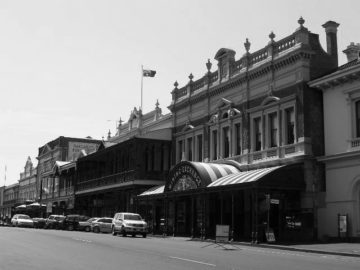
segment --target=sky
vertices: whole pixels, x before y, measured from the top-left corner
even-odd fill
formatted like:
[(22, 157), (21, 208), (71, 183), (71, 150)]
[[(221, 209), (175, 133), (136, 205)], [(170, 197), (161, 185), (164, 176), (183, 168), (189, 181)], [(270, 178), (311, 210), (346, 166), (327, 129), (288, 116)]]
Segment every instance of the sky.
[(326, 51), (325, 32), (321, 25), (330, 20), (340, 23), (338, 34), (339, 64), (346, 64), (346, 57), (342, 52), (351, 42), (360, 43), (360, 21), (358, 15), (360, 0), (333, 1), (329, 0), (262, 0), (243, 1), (239, 0), (134, 0), (130, 1), (110, 0), (9, 0), (0, 0), (0, 185), (9, 185), (17, 182), (29, 155), (36, 167), (37, 163), (38, 148), (61, 136), (84, 138), (90, 136), (96, 139), (106, 138), (108, 130), (114, 135), (117, 122), (120, 118), (127, 121), (134, 107), (139, 108), (141, 101), (141, 66), (157, 71), (155, 78), (144, 78), (143, 91), (143, 113), (154, 110), (157, 98), (164, 113), (168, 113), (174, 81), (178, 81), (180, 87), (188, 83), (190, 73), (194, 74), (194, 80), (201, 78), (206, 72), (207, 58), (214, 64), (212, 70), (216, 69), (215, 53), (221, 48), (229, 48), (236, 51), (236, 61), (245, 53), (244, 44), (247, 37), (251, 43), (250, 52), (255, 52), (268, 44), (271, 30), (276, 34), (275, 40), (281, 39), (293, 33), (298, 26), (297, 20), (302, 16), (305, 20), (304, 26), (314, 33), (319, 34), (322, 46)]

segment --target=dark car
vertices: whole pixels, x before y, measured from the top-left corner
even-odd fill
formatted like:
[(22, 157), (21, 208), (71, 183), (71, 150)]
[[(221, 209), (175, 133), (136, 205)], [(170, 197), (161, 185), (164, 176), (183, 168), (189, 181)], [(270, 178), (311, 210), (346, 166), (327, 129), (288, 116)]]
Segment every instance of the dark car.
[(67, 215), (64, 220), (63, 223), (63, 229), (71, 231), (74, 230), (79, 230), (80, 226), (79, 227), (79, 222), (86, 221), (90, 218), (90, 217), (82, 215), (78, 215), (74, 214), (75, 215)]
[(98, 219), (98, 217), (95, 217), (91, 218), (85, 221), (79, 221), (78, 231), (79, 229), (79, 231), (83, 231), (90, 232), (91, 230), (91, 225), (94, 220)]
[(47, 229), (60, 229), (62, 227), (62, 223), (65, 218), (65, 216), (61, 215), (50, 215), (46, 220), (46, 222), (44, 228)]
[(34, 228), (44, 228), (46, 223), (46, 219), (42, 218), (35, 218), (37, 217), (33, 218)]

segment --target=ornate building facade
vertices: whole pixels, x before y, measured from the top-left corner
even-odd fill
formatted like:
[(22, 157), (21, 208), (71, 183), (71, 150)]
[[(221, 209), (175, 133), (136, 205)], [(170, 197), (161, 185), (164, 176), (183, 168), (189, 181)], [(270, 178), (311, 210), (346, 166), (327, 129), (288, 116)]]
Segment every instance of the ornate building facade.
[(275, 41), (275, 34), (271, 32), (269, 43), (263, 48), (252, 53), (250, 49), (250, 43), (246, 38), (245, 47), (245, 54), (236, 60), (234, 50), (223, 48), (216, 52), (217, 70), (211, 71), (212, 64), (209, 60), (206, 65), (207, 73), (196, 81), (191, 73), (188, 83), (179, 89), (177, 81), (172, 92), (172, 102), (169, 108), (172, 112), (173, 130), (173, 159), (176, 165), (171, 171), (165, 185), (149, 190), (138, 196), (139, 209), (157, 228), (174, 235), (188, 235), (206, 237), (214, 237), (217, 223), (230, 225), (232, 239), (242, 239), (263, 240), (266, 231), (273, 231), (276, 239), (291, 240), (297, 238), (312, 239), (317, 237), (317, 204), (319, 193), (325, 189), (323, 167), (315, 158), (324, 154), (322, 93), (308, 86), (308, 82), (337, 68), (338, 63), (337, 46), (337, 22), (330, 21), (324, 24), (327, 38), (327, 53), (321, 48), (318, 35), (310, 32), (304, 25), (304, 20), (300, 17), (298, 28), (291, 35)]
[(75, 162), (79, 156), (83, 155), (84, 152), (87, 153), (95, 152), (100, 145), (101, 141), (88, 138), (74, 138), (61, 136), (56, 139), (47, 143), (43, 146), (39, 148), (38, 154), (37, 181), (37, 191), (39, 203), (46, 205), (46, 214), (54, 213), (62, 213), (71, 212), (74, 207), (75, 194), (74, 189), (75, 181), (64, 178), (59, 176), (62, 171), (66, 172), (73, 169)]
[(95, 153), (79, 158), (77, 162), (76, 207), (77, 212), (91, 216), (107, 216), (112, 217), (116, 212), (123, 211), (135, 211), (134, 198), (139, 194), (149, 188), (157, 185), (164, 184), (170, 168), (171, 160), (171, 114), (163, 115), (157, 101), (155, 110), (143, 115), (141, 109), (134, 108), (130, 115), (129, 120), (125, 123), (120, 119), (118, 128), (115, 136), (111, 137), (110, 131), (108, 136), (107, 141), (103, 143)]

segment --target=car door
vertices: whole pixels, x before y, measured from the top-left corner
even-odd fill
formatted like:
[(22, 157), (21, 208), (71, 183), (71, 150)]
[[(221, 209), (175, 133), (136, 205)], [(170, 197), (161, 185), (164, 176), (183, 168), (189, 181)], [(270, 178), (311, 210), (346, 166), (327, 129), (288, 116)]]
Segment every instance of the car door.
[(112, 228), (112, 219), (106, 218), (108, 219), (104, 219), (103, 222), (103, 232), (111, 232)]

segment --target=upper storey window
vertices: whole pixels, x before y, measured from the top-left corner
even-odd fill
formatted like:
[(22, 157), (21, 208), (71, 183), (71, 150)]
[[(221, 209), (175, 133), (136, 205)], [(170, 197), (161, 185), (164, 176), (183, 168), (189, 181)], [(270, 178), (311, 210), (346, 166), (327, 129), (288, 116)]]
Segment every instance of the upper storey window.
[(286, 131), (286, 144), (293, 144), (295, 140), (295, 119), (294, 108), (289, 108), (285, 110), (285, 121), (286, 121), (285, 125)]
[(360, 100), (358, 100), (355, 104), (355, 116), (356, 132), (356, 137), (359, 138), (360, 136)]
[(278, 120), (277, 113), (273, 113), (269, 115), (269, 131), (270, 139), (269, 137), (270, 143), (270, 147), (274, 147), (278, 146)]
[(262, 140), (262, 134), (261, 121), (261, 117), (260, 117), (253, 119), (254, 123), (254, 133), (255, 151), (259, 151), (261, 150)]

